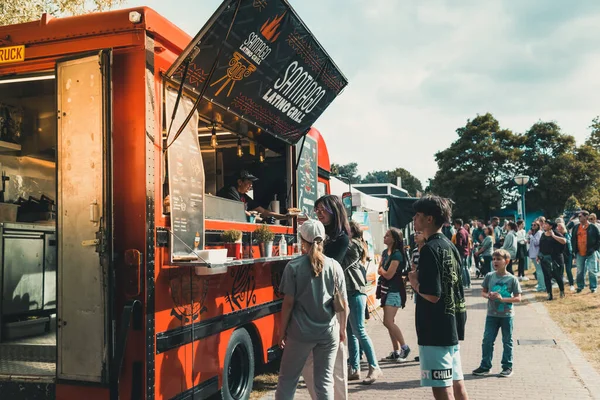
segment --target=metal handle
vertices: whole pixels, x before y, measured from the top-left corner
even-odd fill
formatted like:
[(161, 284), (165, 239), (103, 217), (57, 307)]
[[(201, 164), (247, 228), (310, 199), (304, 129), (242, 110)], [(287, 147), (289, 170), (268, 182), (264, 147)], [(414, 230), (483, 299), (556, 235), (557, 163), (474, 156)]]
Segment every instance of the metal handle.
[(99, 222), (99, 208), (97, 200), (94, 200), (94, 201), (90, 203), (90, 222), (97, 223)]
[(39, 234), (15, 233), (6, 234), (6, 233), (2, 236), (5, 238), (15, 238), (15, 239), (19, 238), (28, 239), (41, 239), (45, 236), (43, 234)]

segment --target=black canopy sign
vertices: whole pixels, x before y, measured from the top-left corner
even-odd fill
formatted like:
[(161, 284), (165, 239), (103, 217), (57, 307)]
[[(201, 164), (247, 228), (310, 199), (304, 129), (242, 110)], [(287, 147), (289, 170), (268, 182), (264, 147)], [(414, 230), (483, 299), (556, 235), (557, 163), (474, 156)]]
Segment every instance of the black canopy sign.
[[(236, 114), (244, 120), (290, 143), (296, 143), (310, 128), (317, 119), (347, 84), (347, 80), (288, 3), (284, 0), (225, 0), (207, 24), (191, 42), (166, 74), (174, 80), (180, 82), (186, 70), (185, 84), (199, 94), (207, 83), (204, 98)], [(214, 64), (214, 73), (210, 75)]]

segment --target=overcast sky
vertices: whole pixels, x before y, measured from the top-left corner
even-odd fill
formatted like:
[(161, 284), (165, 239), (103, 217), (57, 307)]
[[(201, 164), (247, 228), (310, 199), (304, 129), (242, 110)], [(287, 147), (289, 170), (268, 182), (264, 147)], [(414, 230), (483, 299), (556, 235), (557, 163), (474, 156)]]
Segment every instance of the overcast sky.
[[(360, 173), (404, 167), (426, 184), (436, 171), (435, 152), (445, 149), (457, 138), (455, 130), (477, 115), (491, 112), (503, 127), (521, 133), (539, 120), (554, 120), (580, 143), (586, 138), (591, 121), (600, 110), (600, 0), (454, 0), (288, 0), (350, 81), (349, 85), (315, 123), (327, 142), (332, 163), (358, 162)], [(162, 0), (129, 0), (125, 6), (148, 5), (194, 36), (222, 1), (216, 0), (166, 2)]]

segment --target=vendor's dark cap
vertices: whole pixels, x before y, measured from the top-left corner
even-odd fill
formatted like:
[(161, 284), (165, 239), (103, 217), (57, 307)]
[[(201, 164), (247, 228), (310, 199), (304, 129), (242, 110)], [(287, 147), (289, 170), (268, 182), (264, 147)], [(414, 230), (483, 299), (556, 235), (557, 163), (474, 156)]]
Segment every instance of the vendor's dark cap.
[(258, 179), (258, 178), (247, 171), (245, 170), (243, 170), (239, 172), (238, 178), (244, 180), (257, 181)]

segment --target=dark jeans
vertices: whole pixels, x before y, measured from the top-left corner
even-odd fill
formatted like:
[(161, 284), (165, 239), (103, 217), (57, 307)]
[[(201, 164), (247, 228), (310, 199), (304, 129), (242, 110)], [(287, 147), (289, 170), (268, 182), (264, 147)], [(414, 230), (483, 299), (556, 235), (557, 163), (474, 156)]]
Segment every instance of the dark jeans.
[(525, 268), (528, 258), (527, 248), (525, 243), (518, 243), (517, 251), (518, 267), (518, 277), (524, 277), (525, 275)]
[(513, 317), (501, 317), (487, 316), (486, 320), (482, 345), (482, 358), (480, 366), (488, 371), (492, 368), (493, 350), (494, 344), (499, 330), (502, 330), (502, 335), (503, 351), (501, 365), (503, 369), (512, 368), (513, 364), (513, 339), (512, 335), (513, 327)]
[(525, 275), (525, 267), (527, 260), (526, 256), (525, 258), (520, 257), (518, 260), (518, 277), (524, 277)]
[(564, 285), (563, 280), (562, 271), (564, 267), (552, 259), (551, 255), (544, 255), (540, 253), (539, 256), (543, 272), (545, 285), (547, 293), (552, 297), (552, 279), (555, 279), (559, 287), (560, 292), (564, 292)]
[(574, 279), (572, 271), (573, 265), (573, 255), (571, 254), (566, 254), (564, 255), (565, 259), (565, 267), (566, 273), (568, 280), (570, 286), (574, 286)]
[(513, 260), (511, 259), (508, 264), (506, 270), (507, 268), (507, 271), (513, 275), (514, 275), (513, 268)]
[(484, 256), (483, 258), (483, 262), (481, 270), (481, 274), (484, 276), (488, 273), (492, 271), (492, 256)]

